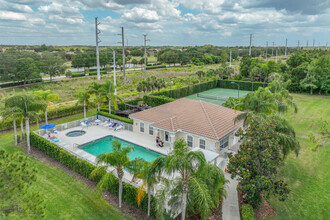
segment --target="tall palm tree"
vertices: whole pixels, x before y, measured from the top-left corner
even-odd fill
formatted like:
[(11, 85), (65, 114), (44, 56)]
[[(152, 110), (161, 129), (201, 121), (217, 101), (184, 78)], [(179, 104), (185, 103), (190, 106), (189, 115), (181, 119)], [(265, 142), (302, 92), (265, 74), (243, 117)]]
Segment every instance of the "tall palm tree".
[(115, 95), (115, 87), (110, 80), (106, 80), (105, 84), (101, 85), (103, 86), (103, 95), (108, 101), (109, 110), (109, 114), (111, 114), (111, 105), (113, 106), (116, 111), (118, 108), (117, 100), (118, 96)]
[(154, 189), (155, 185), (159, 182), (161, 171), (161, 170), (164, 166), (164, 161), (161, 157), (160, 161), (159, 159), (154, 160), (152, 163), (145, 161), (143, 167), (138, 174), (137, 177), (142, 179), (144, 181), (142, 185), (139, 188), (137, 192), (137, 199), (138, 205), (139, 205), (143, 198), (145, 194), (144, 192), (146, 191), (145, 188), (147, 188), (148, 200), (148, 208), (147, 213), (149, 217), (150, 215), (151, 201), (151, 193)]
[(42, 100), (44, 100), (47, 105), (47, 107), (45, 111), (45, 123), (48, 124), (47, 109), (52, 107), (52, 101), (57, 101), (59, 100), (59, 96), (56, 94), (52, 93), (52, 91), (50, 90), (39, 90), (34, 92), (34, 94), (38, 95)]
[(38, 119), (38, 113), (41, 111), (45, 111), (47, 107), (47, 105), (44, 101), (40, 99), (40, 97), (34, 94), (19, 94), (21, 95), (16, 95), (9, 97), (6, 101), (8, 109), (9, 108), (16, 108), (15, 110), (17, 117), (24, 117), (26, 126), (27, 149), (27, 153), (30, 154), (30, 132), (29, 123), (30, 119)]
[[(122, 181), (124, 174), (124, 170), (122, 169), (126, 168), (129, 169), (131, 164), (131, 162), (128, 156), (129, 153), (134, 149), (132, 146), (122, 147), (120, 142), (116, 140), (112, 142), (113, 150), (115, 151), (108, 153), (104, 153), (98, 156), (97, 159), (97, 163), (98, 165), (103, 164), (105, 164), (105, 166), (99, 167), (94, 170), (91, 174), (92, 177), (105, 170), (110, 167), (115, 167), (119, 181), (119, 208), (121, 208), (122, 202)], [(103, 176), (98, 185), (99, 189), (104, 189), (106, 185), (107, 187), (108, 181), (112, 181), (111, 178), (112, 173), (107, 173), (107, 174)]]
[(16, 122), (21, 119), (20, 116), (20, 109), (19, 109), (16, 107), (10, 107), (9, 108), (7, 99), (6, 101), (5, 99), (5, 107), (1, 112), (1, 114), (4, 120), (8, 120), (12, 119), (13, 121), (14, 135), (15, 143), (16, 146), (18, 142), (17, 134), (17, 131)]
[(84, 117), (86, 120), (86, 107), (89, 103), (90, 94), (89, 91), (83, 91), (85, 92), (80, 92), (77, 94), (78, 100), (76, 104), (82, 104), (84, 108)]
[(275, 102), (279, 117), (281, 117), (281, 113), (284, 112), (285, 112), (289, 109), (287, 108), (293, 108), (295, 113), (297, 113), (298, 109), (296, 105), (293, 101), (293, 97), (292, 97), (287, 89), (287, 88), (291, 83), (290, 79), (286, 82), (281, 81), (283, 80), (274, 80), (270, 83), (269, 87), (270, 91), (274, 94)]
[(98, 113), (100, 110), (100, 103), (102, 98), (101, 95), (104, 91), (104, 90), (103, 86), (99, 83), (95, 82), (93, 82), (91, 86), (89, 88), (89, 92), (90, 94), (94, 94), (96, 95), (96, 99), (98, 107)]

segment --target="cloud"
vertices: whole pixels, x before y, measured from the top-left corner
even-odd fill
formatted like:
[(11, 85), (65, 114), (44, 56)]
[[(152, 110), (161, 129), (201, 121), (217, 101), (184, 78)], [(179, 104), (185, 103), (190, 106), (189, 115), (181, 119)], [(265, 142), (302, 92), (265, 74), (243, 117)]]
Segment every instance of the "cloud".
[(159, 21), (160, 17), (157, 13), (156, 11), (148, 10), (149, 9), (139, 8), (136, 7), (131, 10), (123, 14), (122, 18), (128, 21), (133, 21), (138, 23), (142, 22), (147, 23), (153, 23)]

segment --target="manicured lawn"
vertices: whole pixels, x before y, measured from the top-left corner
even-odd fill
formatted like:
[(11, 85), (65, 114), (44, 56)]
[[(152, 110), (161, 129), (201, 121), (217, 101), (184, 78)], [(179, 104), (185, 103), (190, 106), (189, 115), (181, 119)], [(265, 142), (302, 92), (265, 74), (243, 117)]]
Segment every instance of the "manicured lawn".
[[(97, 196), (93, 190), (83, 182), (62, 171), (32, 157), (28, 158), (33, 166), (38, 169), (37, 180), (33, 185), (32, 189), (39, 192), (43, 195), (46, 207), (45, 212), (45, 219), (115, 219), (132, 219), (122, 213), (110, 205), (103, 199)], [(4, 149), (8, 152), (23, 152), (23, 148), (12, 145), (13, 139), (13, 132), (8, 132), (0, 134), (0, 149)], [(63, 119), (50, 121), (53, 123), (57, 124), (81, 118), (83, 118), (82, 114)], [(94, 111), (88, 114), (91, 115), (96, 113)]]
[(311, 129), (310, 126), (313, 120), (322, 118), (330, 123), (330, 97), (322, 96), (294, 95), (295, 102), (298, 106), (299, 110), (297, 114), (288, 113), (285, 116), (294, 128), (301, 144), (301, 149), (298, 157), (292, 154), (287, 159), (284, 165), (280, 170), (281, 177), (288, 183), (291, 190), (289, 198), (284, 202), (280, 202), (275, 198), (271, 198), (270, 202), (277, 211), (277, 215), (270, 219), (329, 219), (330, 196), (330, 154), (329, 149), (330, 143), (328, 138), (327, 147), (321, 148), (314, 152), (310, 150), (311, 144), (307, 135)]

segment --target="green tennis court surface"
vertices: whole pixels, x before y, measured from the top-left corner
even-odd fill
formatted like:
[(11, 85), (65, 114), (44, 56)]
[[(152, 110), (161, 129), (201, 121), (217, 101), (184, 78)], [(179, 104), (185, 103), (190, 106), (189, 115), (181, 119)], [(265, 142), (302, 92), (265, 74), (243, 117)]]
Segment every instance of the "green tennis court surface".
[[(208, 98), (203, 97), (199, 97), (198, 98), (198, 94), (191, 95), (186, 97), (186, 98), (200, 100), (218, 105), (222, 105), (229, 97), (233, 97), (237, 98), (238, 96), (238, 90), (231, 89), (215, 88), (217, 89), (213, 89), (199, 93), (201, 96), (205, 95), (206, 96), (212, 96)], [(242, 97), (249, 93), (251, 91), (247, 91), (239, 90), (239, 97)], [(217, 99), (222, 99), (220, 100), (215, 100)]]

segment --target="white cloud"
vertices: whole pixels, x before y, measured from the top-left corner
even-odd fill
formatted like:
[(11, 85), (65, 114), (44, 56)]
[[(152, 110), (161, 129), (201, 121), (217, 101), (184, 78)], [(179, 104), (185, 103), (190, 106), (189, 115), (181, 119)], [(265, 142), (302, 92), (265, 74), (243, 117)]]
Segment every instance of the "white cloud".
[(9, 11), (0, 11), (0, 20), (26, 20), (26, 16), (24, 14), (20, 13), (13, 12)]
[(159, 21), (160, 17), (157, 13), (156, 11), (136, 7), (131, 10), (124, 13), (122, 17), (122, 18), (127, 20), (130, 21), (138, 22), (151, 23), (158, 21)]

